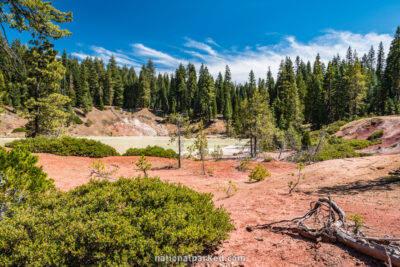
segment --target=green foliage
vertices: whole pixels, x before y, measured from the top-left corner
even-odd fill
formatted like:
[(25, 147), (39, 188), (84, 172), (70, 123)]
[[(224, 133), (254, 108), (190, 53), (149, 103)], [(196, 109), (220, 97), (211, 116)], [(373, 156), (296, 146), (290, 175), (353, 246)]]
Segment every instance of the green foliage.
[(247, 158), (239, 161), (239, 165), (235, 168), (239, 171), (246, 171), (250, 169), (251, 158)]
[(372, 142), (367, 140), (359, 139), (347, 139), (335, 138), (333, 139), (329, 139), (328, 144), (325, 145), (317, 155), (317, 160), (320, 161), (332, 159), (347, 158), (364, 156), (371, 155), (367, 153), (359, 153), (354, 150), (362, 149), (375, 144), (377, 144), (380, 142)]
[(76, 124), (81, 125), (79, 124), (83, 124), (83, 122), (80, 118), (80, 117), (74, 114), (70, 116), (70, 121), (71, 121)]
[(18, 127), (20, 128), (16, 128), (12, 130), (12, 133), (16, 133), (25, 132), (27, 131), (26, 128), (22, 127)]
[(170, 158), (177, 159), (178, 155), (174, 150), (170, 149), (165, 149), (159, 146), (148, 146), (145, 148), (131, 148), (126, 151), (123, 155), (124, 156), (150, 156), (157, 157)]
[(49, 95), (41, 98), (36, 99), (32, 98), (26, 102), (27, 108), (32, 110), (25, 116), (29, 121), (26, 125), (27, 132), (27, 137), (33, 137), (41, 135), (54, 136), (58, 136), (63, 133), (63, 129), (64, 125), (66, 125), (69, 114), (63, 110), (63, 106), (65, 106), (70, 101), (68, 97), (57, 93), (53, 93)]
[(101, 181), (94, 181), (65, 193), (61, 192), (47, 196), (33, 205), (20, 207), (13, 209), (14, 217), (0, 221), (0, 262), (7, 266), (26, 264), (37, 266), (49, 266), (53, 265), (74, 266), (156, 266), (155, 255), (197, 255), (214, 248), (223, 240), (228, 237), (227, 232), (233, 229), (228, 213), (223, 208), (215, 208), (211, 194), (198, 193), (184, 186), (173, 185), (163, 182), (157, 178), (144, 178), (128, 179), (122, 178), (115, 182)]
[(149, 163), (146, 157), (142, 155), (136, 163), (136, 166), (142, 171), (143, 171), (145, 177), (149, 176), (147, 175), (147, 171), (149, 171), (150, 170), (152, 165)]
[(119, 167), (119, 166), (116, 165), (115, 164), (113, 169), (107, 169), (105, 165), (102, 160), (100, 160), (93, 162), (90, 167), (91, 171), (90, 175), (91, 179), (113, 179), (109, 176), (111, 175), (118, 171)]
[(380, 130), (375, 131), (366, 139), (371, 140), (376, 140), (381, 138), (384, 134), (384, 129), (380, 129)]
[(87, 119), (85, 123), (86, 128), (87, 127), (90, 127), (93, 123), (90, 119)]
[(53, 180), (47, 178), (47, 174), (43, 172), (42, 167), (35, 166), (38, 161), (38, 157), (33, 155), (26, 151), (18, 148), (10, 151), (7, 151), (1, 147), (0, 152), (0, 221), (7, 211), (10, 208), (14, 206), (30, 200), (54, 188)]
[(214, 149), (212, 153), (211, 152), (211, 156), (215, 159), (213, 160), (218, 161), (222, 160), (223, 156), (223, 150), (220, 145), (216, 145), (215, 147), (214, 145)]
[(227, 198), (231, 197), (234, 193), (238, 191), (238, 189), (236, 185), (230, 180), (229, 180), (227, 189), (225, 189), (225, 192), (227, 196)]
[(206, 137), (206, 133), (204, 130), (203, 121), (201, 120), (197, 134), (195, 135), (195, 139), (193, 145), (195, 149), (197, 149), (199, 157), (202, 162), (202, 168), (204, 175), (205, 173), (205, 161), (209, 151), (208, 150), (208, 141)]
[(266, 168), (262, 167), (261, 163), (260, 165), (259, 163), (257, 166), (252, 169), (249, 175), (249, 180), (252, 181), (256, 181), (256, 182), (264, 180), (266, 177), (270, 177), (271, 175)]
[(338, 121), (337, 121), (333, 123), (332, 123), (326, 128), (326, 132), (331, 135), (336, 133), (341, 130), (339, 129), (346, 124), (348, 123), (345, 121), (340, 120)]
[(252, 157), (257, 156), (256, 146), (263, 148), (271, 145), (274, 131), (274, 120), (265, 94), (261, 94), (257, 88), (253, 93), (253, 96), (249, 100), (245, 99), (240, 106), (240, 111), (236, 118), (234, 125), (236, 137), (243, 138), (250, 138), (251, 150), (250, 152)]
[(181, 168), (181, 158), (182, 148), (184, 141), (184, 139), (190, 137), (191, 133), (189, 117), (185, 116), (181, 114), (173, 113), (168, 118), (169, 122), (175, 125), (175, 131), (173, 131), (170, 135), (170, 142), (172, 143), (176, 142), (178, 146), (178, 156), (177, 154), (178, 162), (178, 168)]
[(274, 160), (275, 159), (269, 156), (265, 156), (263, 161), (266, 162), (270, 162)]
[(400, 181), (400, 176), (395, 175), (392, 175), (384, 177), (385, 180), (390, 183)]
[(311, 141), (311, 137), (309, 132), (308, 131), (304, 133), (301, 140), (302, 146), (303, 148), (307, 148), (311, 146), (312, 145)]
[(365, 226), (364, 217), (360, 215), (357, 213), (353, 214), (348, 215), (348, 217), (354, 224), (353, 226), (354, 230), (353, 230), (355, 234), (359, 234), (363, 227)]
[(58, 155), (69, 156), (77, 156), (98, 158), (102, 157), (113, 156), (119, 155), (117, 151), (113, 148), (98, 141), (81, 138), (65, 137), (57, 138), (35, 137), (36, 138), (21, 139), (15, 140), (11, 142), (5, 144), (6, 147), (14, 148), (21, 147), (31, 152), (36, 153), (49, 153)]
[[(289, 194), (291, 194), (294, 189), (299, 185), (301, 180), (305, 180), (306, 179), (306, 175), (301, 173), (304, 168), (304, 164), (302, 163), (298, 163), (297, 167), (298, 171), (298, 176), (296, 180), (294, 181), (289, 181), (288, 184), (289, 190)], [(291, 175), (294, 176), (294, 174)]]

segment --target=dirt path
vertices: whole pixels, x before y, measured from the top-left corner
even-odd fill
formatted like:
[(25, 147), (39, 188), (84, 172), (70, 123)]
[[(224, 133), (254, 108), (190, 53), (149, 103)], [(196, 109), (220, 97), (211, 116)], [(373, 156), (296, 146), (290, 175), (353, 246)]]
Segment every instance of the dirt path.
[[(303, 214), (308, 211), (309, 203), (320, 196), (330, 194), (346, 213), (358, 213), (363, 216), (368, 227), (368, 231), (380, 236), (400, 236), (400, 182), (389, 183), (382, 177), (386, 176), (389, 170), (400, 167), (400, 155), (387, 155), (362, 158), (333, 160), (319, 163), (309, 166), (304, 170), (308, 178), (300, 186), (299, 191), (290, 196), (287, 195), (287, 183), (293, 178), (291, 174), (297, 171), (294, 164), (274, 161), (261, 164), (273, 174), (268, 180), (257, 183), (247, 183), (248, 172), (239, 172), (234, 168), (239, 164), (235, 161), (207, 162), (206, 166), (212, 175), (201, 175), (201, 162), (184, 160), (182, 170), (168, 169), (177, 165), (175, 160), (148, 157), (153, 166), (150, 176), (158, 176), (163, 180), (186, 185), (195, 190), (202, 192), (213, 193), (216, 205), (225, 207), (229, 212), (236, 228), (215, 254), (220, 255), (243, 255), (247, 258), (245, 263), (236, 263), (248, 266), (381, 266), (381, 263), (369, 259), (359, 254), (336, 245), (321, 243), (317, 244), (295, 236), (282, 235), (260, 230), (250, 233), (245, 230), (246, 225), (271, 221)], [(76, 157), (64, 157), (46, 154), (38, 154), (40, 159), (39, 164), (55, 181), (56, 186), (62, 190), (69, 190), (89, 181), (90, 165), (95, 159)], [(138, 157), (109, 157), (102, 159), (106, 166), (117, 164), (119, 169), (115, 176), (131, 177), (140, 174), (134, 164)], [(228, 199), (225, 192), (230, 180), (238, 187), (238, 192)]]

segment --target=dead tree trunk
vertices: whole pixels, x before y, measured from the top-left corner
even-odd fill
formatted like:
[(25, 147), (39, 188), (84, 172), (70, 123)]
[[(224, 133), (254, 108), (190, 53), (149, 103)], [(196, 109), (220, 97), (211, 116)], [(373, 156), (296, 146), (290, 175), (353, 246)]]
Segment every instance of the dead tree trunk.
[[(320, 240), (333, 243), (338, 242), (346, 246), (354, 249), (361, 253), (379, 260), (386, 262), (391, 265), (396, 266), (400, 266), (400, 238), (384, 238), (370, 237), (348, 231), (348, 229), (355, 226), (346, 224), (346, 218), (345, 214), (336, 203), (329, 198), (329, 197), (320, 198), (316, 201), (311, 203), (312, 209), (304, 215), (290, 219), (286, 219), (269, 223), (250, 226), (245, 227), (249, 232), (258, 229), (267, 229), (274, 232), (289, 233), (296, 233), (306, 238), (318, 241)], [(305, 224), (306, 220), (313, 216), (316, 218), (311, 223), (314, 227)]]

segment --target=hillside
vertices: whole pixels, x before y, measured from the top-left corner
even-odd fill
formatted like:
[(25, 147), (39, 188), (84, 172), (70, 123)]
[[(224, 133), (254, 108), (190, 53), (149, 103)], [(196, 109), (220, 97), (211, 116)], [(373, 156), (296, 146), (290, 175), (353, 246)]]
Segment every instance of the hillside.
[(383, 130), (383, 136), (380, 138), (381, 144), (375, 145), (362, 150), (362, 152), (374, 153), (381, 154), (393, 154), (400, 153), (400, 116), (384, 116), (380, 117), (377, 117), (362, 119), (355, 121), (349, 123), (343, 126), (340, 131), (336, 133), (336, 136), (341, 136), (345, 139), (357, 138), (358, 139), (366, 139), (373, 133), (380, 130)]
[[(84, 122), (81, 124), (73, 124), (67, 129), (67, 134), (71, 136), (168, 136), (174, 129), (174, 125), (167, 123), (165, 119), (155, 114), (147, 109), (143, 109), (133, 112), (115, 109), (114, 107), (106, 107), (103, 111), (93, 108), (92, 111), (85, 115), (79, 108), (74, 108), (75, 114)], [(0, 137), (24, 137), (24, 132), (13, 132), (14, 129), (24, 127), (27, 121), (19, 114), (11, 108), (7, 108), (6, 112), (0, 115)], [(207, 134), (223, 134), (225, 130), (225, 125), (224, 121), (216, 119), (210, 125), (206, 125), (206, 130)]]

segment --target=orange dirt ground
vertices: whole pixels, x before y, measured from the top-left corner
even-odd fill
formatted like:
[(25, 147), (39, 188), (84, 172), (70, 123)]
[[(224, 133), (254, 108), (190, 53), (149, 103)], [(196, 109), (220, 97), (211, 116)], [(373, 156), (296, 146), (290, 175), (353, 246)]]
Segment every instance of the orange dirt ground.
[[(305, 170), (307, 177), (300, 185), (298, 191), (289, 197), (287, 183), (293, 178), (290, 173), (297, 172), (295, 164), (275, 161), (261, 163), (273, 174), (267, 180), (257, 183), (248, 183), (248, 172), (240, 172), (235, 169), (237, 161), (206, 162), (206, 169), (211, 170), (209, 175), (201, 175), (201, 162), (184, 160), (182, 169), (167, 169), (168, 166), (177, 166), (176, 160), (148, 157), (154, 170), (150, 171), (150, 176), (158, 176), (165, 181), (183, 184), (199, 192), (213, 193), (215, 204), (227, 208), (236, 229), (229, 234), (230, 238), (222, 243), (215, 255), (242, 255), (246, 257), (246, 262), (237, 262), (233, 265), (208, 265), (212, 266), (380, 266), (384, 264), (338, 245), (312, 242), (297, 236), (292, 236), (274, 233), (264, 230), (257, 230), (253, 232), (247, 232), (245, 227), (250, 224), (263, 223), (305, 214), (308, 210), (310, 202), (328, 194), (348, 213), (357, 213), (363, 216), (368, 227), (365, 231), (369, 235), (382, 237), (386, 235), (400, 237), (400, 181), (389, 183), (383, 178), (391, 170), (400, 167), (400, 155), (384, 155), (350, 159), (331, 160), (307, 166)], [(90, 165), (95, 159), (76, 157), (67, 157), (45, 154), (39, 154), (39, 164), (55, 181), (56, 186), (62, 190), (69, 190), (89, 181)], [(140, 173), (135, 165), (138, 157), (109, 157), (101, 159), (110, 169), (112, 164), (119, 165), (119, 170), (114, 176), (134, 177)], [(238, 191), (228, 199), (224, 191), (228, 186), (229, 179), (238, 187)]]

